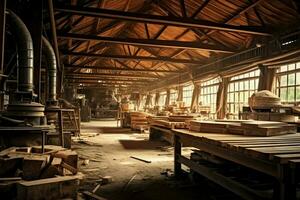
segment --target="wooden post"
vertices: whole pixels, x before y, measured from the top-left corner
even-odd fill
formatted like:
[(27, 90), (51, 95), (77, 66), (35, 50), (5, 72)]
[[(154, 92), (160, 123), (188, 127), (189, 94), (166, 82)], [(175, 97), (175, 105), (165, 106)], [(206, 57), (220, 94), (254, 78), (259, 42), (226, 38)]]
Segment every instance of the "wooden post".
[[(5, 32), (5, 28), (6, 16), (5, 12), (6, 8), (6, 0), (2, 0), (1, 2), (0, 0), (0, 74), (3, 74), (4, 70), (4, 54)], [(0, 110), (3, 110), (4, 102), (4, 94), (0, 94)], [(1, 85), (1, 90), (5, 89), (4, 88), (4, 85)], [(4, 84), (3, 80), (2, 82), (3, 77), (0, 77), (1, 82)]]
[(174, 173), (176, 178), (180, 178), (182, 174), (182, 171), (181, 164), (178, 160), (181, 155), (181, 146), (182, 146), (180, 141), (180, 137), (176, 135), (174, 135)]
[(64, 141), (63, 126), (63, 112), (60, 108), (58, 114), (59, 126), (60, 140), (61, 146), (64, 147)]

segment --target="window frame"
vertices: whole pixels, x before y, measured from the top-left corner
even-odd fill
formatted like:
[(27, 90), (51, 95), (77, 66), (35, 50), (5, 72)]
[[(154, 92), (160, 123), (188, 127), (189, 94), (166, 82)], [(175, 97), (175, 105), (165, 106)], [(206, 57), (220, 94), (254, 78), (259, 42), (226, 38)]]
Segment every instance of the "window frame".
[(185, 107), (187, 107), (191, 106), (193, 93), (194, 87), (194, 85), (193, 84), (189, 84), (191, 85), (184, 86), (182, 90), (183, 90), (182, 93), (182, 100), (184, 103)]
[(213, 118), (217, 117), (216, 116), (217, 102), (217, 95), (220, 83), (221, 82), (220, 77), (216, 77), (216, 78), (211, 79), (200, 83), (200, 87), (199, 102), (203, 103), (200, 105), (205, 106), (210, 106), (210, 113)]
[[(275, 94), (279, 96), (283, 104), (291, 104), (298, 105), (300, 104), (300, 62), (294, 62), (296, 63), (291, 63), (283, 65), (280, 66), (277, 70), (276, 75), (276, 79)], [(289, 101), (289, 88), (291, 88), (294, 90), (293, 99)], [(286, 78), (286, 84), (282, 86), (281, 78), (285, 76)], [(282, 90), (284, 89), (286, 90), (285, 94), (285, 98), (282, 97)], [(289, 79), (293, 76), (294, 76), (293, 81), (295, 83), (290, 83)], [(291, 66), (293, 65), (292, 69), (290, 69), (290, 65)], [(299, 94), (299, 97), (297, 97), (297, 94)], [(297, 92), (297, 88), (298, 90), (299, 92)]]
[(248, 99), (252, 94), (258, 90), (260, 71), (259, 69), (254, 69), (254, 70), (237, 75), (231, 78), (231, 79), (228, 85), (227, 98), (227, 107), (228, 113), (232, 114), (235, 118), (237, 118), (240, 111), (241, 112), (242, 111), (242, 107), (248, 105)]

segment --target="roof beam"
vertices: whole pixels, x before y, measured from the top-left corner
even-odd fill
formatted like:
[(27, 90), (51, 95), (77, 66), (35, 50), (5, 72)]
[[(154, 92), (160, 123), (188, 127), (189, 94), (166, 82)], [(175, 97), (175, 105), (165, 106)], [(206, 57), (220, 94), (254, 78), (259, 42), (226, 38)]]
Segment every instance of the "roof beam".
[(136, 86), (145, 86), (148, 84), (134, 83), (124, 83), (120, 82), (122, 83), (118, 82), (103, 82), (99, 83), (94, 81), (95, 82), (85, 81), (77, 81), (73, 82), (68, 82), (66, 83), (82, 84), (91, 84), (106, 85), (121, 85)]
[(59, 32), (58, 37), (64, 39), (70, 39), (88, 41), (92, 40), (117, 44), (125, 44), (130, 45), (143, 46), (170, 48), (190, 49), (199, 50), (203, 50), (216, 52), (231, 53), (235, 51), (233, 49), (229, 49), (222, 47), (218, 47), (214, 45), (204, 44), (197, 42), (173, 41), (175, 40), (161, 40), (147, 39), (125, 38), (104, 37), (95, 35), (90, 35), (71, 33), (60, 33)]
[[(79, 87), (93, 85), (91, 86), (96, 86), (101, 87), (99, 86), (105, 87), (109, 87), (107, 88), (111, 89), (111, 87), (119, 87), (126, 88), (130, 87), (131, 89), (131, 87), (140, 88), (144, 86), (142, 85), (135, 85), (137, 86), (133, 85), (119, 84), (102, 84), (88, 83), (67, 83), (67, 85), (75, 85), (79, 86)], [(85, 84), (86, 85), (83, 85), (81, 84)], [(87, 85), (86, 84), (87, 84), (89, 85)]]
[(189, 64), (200, 65), (205, 64), (201, 61), (192, 60), (186, 59), (172, 59), (168, 57), (156, 57), (138, 56), (119, 55), (115, 55), (97, 54), (86, 53), (76, 52), (61, 52), (65, 55), (78, 56), (82, 56), (98, 58), (106, 59), (123, 60), (135, 60), (157, 62), (162, 62), (180, 64)]
[(145, 76), (147, 75), (137, 75), (129, 74), (131, 75), (123, 74), (116, 74), (100, 73), (85, 73), (71, 72), (73, 73), (69, 73), (64, 76), (68, 76), (73, 75), (78, 76), (95, 77), (99, 77), (99, 78), (104, 76), (105, 77), (115, 77), (120, 78), (118, 77), (135, 78), (152, 79), (156, 79), (159, 77), (149, 75)]
[(127, 82), (135, 82), (140, 83), (138, 82), (144, 83), (148, 81), (152, 81), (151, 80), (143, 79), (122, 79), (118, 78), (116, 79), (115, 77), (115, 79), (107, 77), (88, 77), (72, 76), (66, 76), (65, 79), (70, 80), (75, 80), (90, 81), (90, 80), (93, 81), (99, 81), (97, 80), (105, 81), (109, 81), (114, 82), (118, 81)]
[(251, 34), (256, 35), (263, 35), (265, 36), (272, 35), (260, 27), (241, 26), (237, 26), (217, 23), (209, 21), (196, 19), (175, 17), (171, 16), (162, 16), (145, 14), (129, 12), (120, 11), (104, 9), (96, 8), (92, 8), (72, 6), (66, 6), (64, 7), (60, 7), (56, 8), (56, 11), (64, 12), (77, 15), (83, 15), (85, 16), (96, 17), (114, 19), (139, 22), (144, 23), (150, 23), (155, 24), (176, 26), (188, 28), (193, 28), (210, 29), (214, 30), (235, 32)]
[(65, 64), (64, 66), (65, 68), (69, 68), (74, 70), (79, 69), (90, 69), (105, 70), (118, 71), (135, 72), (149, 72), (166, 73), (181, 73), (184, 71), (180, 71), (172, 70), (174, 71), (166, 70), (157, 70), (145, 69), (141, 69), (123, 68), (118, 68), (112, 67), (106, 66), (108, 67), (95, 66), (91, 66), (77, 65), (73, 65)]

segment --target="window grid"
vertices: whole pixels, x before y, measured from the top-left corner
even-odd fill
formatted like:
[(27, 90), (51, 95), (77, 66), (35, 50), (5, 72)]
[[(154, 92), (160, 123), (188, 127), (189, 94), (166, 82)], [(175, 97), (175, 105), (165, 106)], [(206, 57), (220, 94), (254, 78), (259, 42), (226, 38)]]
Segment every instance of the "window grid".
[(166, 92), (161, 92), (163, 93), (160, 93), (158, 104), (160, 106), (165, 106), (166, 98), (166, 94), (167, 96)]
[(238, 117), (238, 113), (241, 111), (243, 106), (248, 105), (248, 99), (253, 93), (257, 91), (260, 72), (260, 70), (257, 70), (239, 75), (232, 78), (229, 84), (228, 89), (228, 95), (227, 100), (228, 112), (232, 114), (236, 117)]
[(200, 86), (201, 90), (199, 100), (200, 98), (201, 105), (206, 106), (210, 106), (211, 113), (213, 117), (215, 117), (216, 109), (216, 105), (217, 93), (220, 81), (219, 78), (216, 78), (211, 80), (203, 82)]
[(184, 102), (186, 107), (191, 105), (192, 97), (192, 95), (194, 87), (193, 85), (188, 85), (190, 86), (183, 87), (183, 102)]
[(290, 103), (299, 104), (300, 100), (300, 62), (296, 63), (281, 66), (277, 71), (276, 92), (276, 93), (281, 99), (282, 103)]
[(178, 96), (178, 92), (175, 90), (171, 90), (170, 93), (170, 104), (176, 103)]
[(146, 101), (147, 96), (145, 95), (143, 95), (141, 99), (140, 106), (139, 104), (139, 109), (144, 109)]

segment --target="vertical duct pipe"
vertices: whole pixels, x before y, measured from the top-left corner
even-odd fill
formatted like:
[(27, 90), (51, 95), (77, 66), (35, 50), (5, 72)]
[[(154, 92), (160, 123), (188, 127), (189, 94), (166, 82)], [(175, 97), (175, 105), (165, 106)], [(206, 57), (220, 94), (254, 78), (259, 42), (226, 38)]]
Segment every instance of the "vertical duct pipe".
[(56, 81), (57, 69), (57, 65), (56, 58), (54, 50), (51, 45), (49, 41), (44, 37), (42, 37), (43, 52), (46, 57), (47, 64), (48, 78), (48, 97), (47, 102), (51, 104), (57, 102), (56, 97)]
[(29, 31), (26, 26), (23, 22), (15, 13), (10, 10), (7, 10), (11, 26), (11, 29), (15, 37), (17, 43), (18, 59), (18, 91), (23, 92), (27, 92), (32, 93), (33, 91), (33, 44), (31, 36)]
[(33, 61), (34, 57), (33, 48), (33, 42), (29, 31), (26, 26), (23, 22), (15, 13), (10, 10), (7, 10), (8, 21), (10, 25), (10, 29), (12, 32), (16, 41), (17, 46), (18, 58), (18, 66), (17, 71), (18, 79), (17, 83), (18, 85), (17, 90), (12, 97), (10, 102), (7, 107), (7, 111), (4, 115), (18, 119), (26, 119), (26, 121), (34, 125), (40, 125), (40, 120), (44, 115), (44, 106), (41, 104), (33, 101), (36, 95), (34, 94), (33, 87), (34, 87), (33, 80), (34, 66)]

